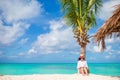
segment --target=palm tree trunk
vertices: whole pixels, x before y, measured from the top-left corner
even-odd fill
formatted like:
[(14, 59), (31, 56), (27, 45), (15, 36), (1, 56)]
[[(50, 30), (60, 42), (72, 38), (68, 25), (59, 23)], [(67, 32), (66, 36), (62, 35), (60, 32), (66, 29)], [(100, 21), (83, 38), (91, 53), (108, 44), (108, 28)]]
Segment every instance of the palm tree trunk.
[(86, 57), (86, 45), (82, 46), (81, 45), (81, 49), (80, 54), (84, 54)]

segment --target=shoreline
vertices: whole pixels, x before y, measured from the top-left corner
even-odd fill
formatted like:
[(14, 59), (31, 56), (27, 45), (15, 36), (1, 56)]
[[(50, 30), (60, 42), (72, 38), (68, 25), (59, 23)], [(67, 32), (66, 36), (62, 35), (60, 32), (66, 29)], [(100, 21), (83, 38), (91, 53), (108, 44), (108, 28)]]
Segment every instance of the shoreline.
[(45, 80), (120, 80), (120, 76), (106, 76), (102, 75), (90, 74), (87, 76), (83, 76), (79, 74), (34, 74), (30, 75), (0, 75), (0, 80), (42, 80), (40, 79)]

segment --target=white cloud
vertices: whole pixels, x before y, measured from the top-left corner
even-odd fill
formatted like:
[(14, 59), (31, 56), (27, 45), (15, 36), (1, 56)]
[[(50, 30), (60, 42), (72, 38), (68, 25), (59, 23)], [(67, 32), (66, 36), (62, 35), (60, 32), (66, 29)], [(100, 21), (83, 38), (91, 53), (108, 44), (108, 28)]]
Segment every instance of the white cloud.
[[(89, 46), (88, 50), (92, 52), (99, 53), (101, 52), (101, 46), (99, 46), (93, 45), (91, 48), (89, 44), (88, 48)], [(103, 51), (105, 52), (109, 52), (113, 51), (112, 46), (111, 45), (107, 45), (105, 50)]]
[(94, 56), (90, 57), (90, 60), (96, 60), (96, 57), (92, 57)]
[[(34, 0), (0, 0), (0, 44), (2, 44), (7, 45), (12, 43), (18, 39), (19, 37), (23, 36), (28, 28), (29, 28), (30, 24), (28, 21), (29, 20), (32, 18), (39, 16), (42, 11), (42, 6), (38, 1)], [(29, 23), (26, 23), (27, 22)]]
[(11, 26), (5, 26), (2, 24), (0, 24), (0, 43), (3, 44), (9, 44), (15, 41), (16, 39), (24, 34), (27, 28), (28, 29), (29, 28), (29, 24), (21, 23), (13, 23), (13, 25)]
[(55, 53), (66, 52), (70, 52), (68, 53), (73, 52), (75, 52), (79, 50), (79, 48), (74, 38), (73, 37), (72, 29), (70, 27), (66, 27), (63, 20), (60, 20), (58, 21), (53, 20), (49, 22), (50, 26), (50, 32), (45, 34), (42, 34), (38, 36), (36, 41), (34, 42), (33, 47), (38, 51), (36, 52), (46, 54), (51, 53)]
[(112, 14), (115, 8), (114, 6), (120, 3), (120, 0), (109, 0), (103, 3), (103, 7), (101, 9), (100, 13), (99, 18), (103, 20), (107, 20), (111, 15), (112, 17)]
[[(87, 50), (91, 52), (100, 53), (101, 53), (107, 52), (111, 54), (112, 53), (117, 52), (118, 54), (120, 43), (119, 44), (120, 38), (113, 37), (111, 38), (107, 37), (105, 40), (106, 49), (102, 52), (101, 50), (101, 46), (102, 47), (100, 43), (99, 47), (94, 41), (94, 45), (93, 43), (88, 44), (87, 46)], [(114, 48), (115, 47), (117, 48)], [(116, 51), (115, 52), (115, 50), (116, 50)]]
[(108, 51), (113, 51), (112, 46), (113, 45), (108, 45), (110, 46), (107, 46), (105, 51), (110, 52)]
[(93, 52), (101, 52), (101, 47), (95, 46), (93, 46)]
[[(33, 46), (35, 50), (35, 54), (36, 52), (39, 53), (43, 54), (54, 53), (59, 53), (63, 52), (72, 53), (79, 53), (80, 48), (76, 41), (77, 40), (73, 38), (73, 33), (71, 28), (66, 26), (67, 25), (65, 25), (63, 20), (60, 20), (58, 21), (53, 20), (49, 22), (50, 26), (50, 32), (44, 34), (40, 34), (37, 38), (37, 40), (33, 43), (32, 48)], [(90, 44), (87, 45), (87, 50), (94, 53), (100, 53), (101, 51), (101, 47), (99, 47), (90, 43)], [(107, 45), (105, 51), (106, 52), (113, 52), (112, 45), (110, 46), (111, 45)], [(106, 39), (107, 43), (113, 43), (114, 41), (117, 42), (118, 40), (119, 39), (114, 40), (113, 38), (111, 39)], [(32, 49), (33, 48), (29, 49), (32, 50)], [(92, 46), (90, 45), (92, 44)]]
[(120, 54), (120, 51), (118, 51), (118, 54)]
[(110, 59), (111, 57), (112, 56), (108, 55), (104, 57), (107, 59)]
[(37, 53), (37, 51), (33, 46), (28, 52), (28, 54), (32, 54)]
[(113, 38), (106, 38), (105, 40), (106, 44), (113, 43), (118, 43), (120, 40), (120, 38), (116, 38), (112, 37)]
[(116, 57), (118, 60), (119, 56), (120, 55), (116, 55), (115, 53), (110, 55), (108, 53), (105, 57), (104, 55), (105, 59), (113, 59), (113, 61)]
[(24, 0), (0, 0), (0, 9), (2, 12), (2, 14), (1, 14), (5, 21), (10, 22), (17, 21), (21, 20), (28, 19), (32, 18), (38, 15), (41, 15), (39, 14), (41, 9), (42, 12), (42, 10), (41, 6), (43, 5), (39, 4), (36, 0), (28, 0), (30, 1), (26, 0), (28, 1)]
[(24, 38), (20, 40), (20, 44), (24, 44), (30, 39), (28, 38)]
[(21, 52), (17, 54), (19, 55), (17, 56), (23, 56), (27, 53)]
[(113, 38), (109, 38), (104, 40), (106, 41), (104, 42), (109, 43), (113, 43), (115, 40)]

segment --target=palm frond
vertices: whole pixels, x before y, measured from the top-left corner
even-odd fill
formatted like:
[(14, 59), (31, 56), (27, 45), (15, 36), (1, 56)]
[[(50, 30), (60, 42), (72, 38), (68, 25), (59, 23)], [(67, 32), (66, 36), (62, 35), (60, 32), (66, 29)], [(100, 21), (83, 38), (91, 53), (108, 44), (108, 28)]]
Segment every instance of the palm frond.
[[(62, 0), (62, 6), (64, 14), (65, 14), (64, 17), (66, 21), (66, 23), (74, 28), (76, 27), (77, 23), (77, 16), (78, 18), (76, 11), (76, 7), (78, 7), (74, 5), (77, 3), (73, 0)], [(73, 1), (74, 1), (74, 2), (73, 3)]]
[(84, 18), (86, 26), (86, 29), (90, 28), (89, 29), (94, 26), (96, 25), (96, 16), (98, 11), (102, 5), (102, 1), (100, 0), (86, 0), (88, 1), (86, 10), (84, 14)]
[(98, 45), (101, 44), (102, 46), (102, 50), (106, 49), (105, 48), (105, 39), (106, 37), (110, 37), (110, 38), (114, 35), (116, 37), (120, 37), (120, 4), (116, 6), (116, 9), (113, 14), (103, 25), (98, 31), (95, 36), (94, 35), (96, 42), (97, 40)]

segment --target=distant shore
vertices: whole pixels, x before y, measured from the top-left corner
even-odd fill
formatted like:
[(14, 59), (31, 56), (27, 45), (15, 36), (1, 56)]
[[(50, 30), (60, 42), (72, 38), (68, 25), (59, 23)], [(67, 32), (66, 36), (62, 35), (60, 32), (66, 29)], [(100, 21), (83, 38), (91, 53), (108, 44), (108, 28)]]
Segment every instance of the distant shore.
[(99, 75), (91, 74), (88, 76), (83, 76), (79, 74), (35, 74), (31, 75), (0, 75), (0, 80), (120, 80), (120, 75), (119, 77), (107, 76)]

